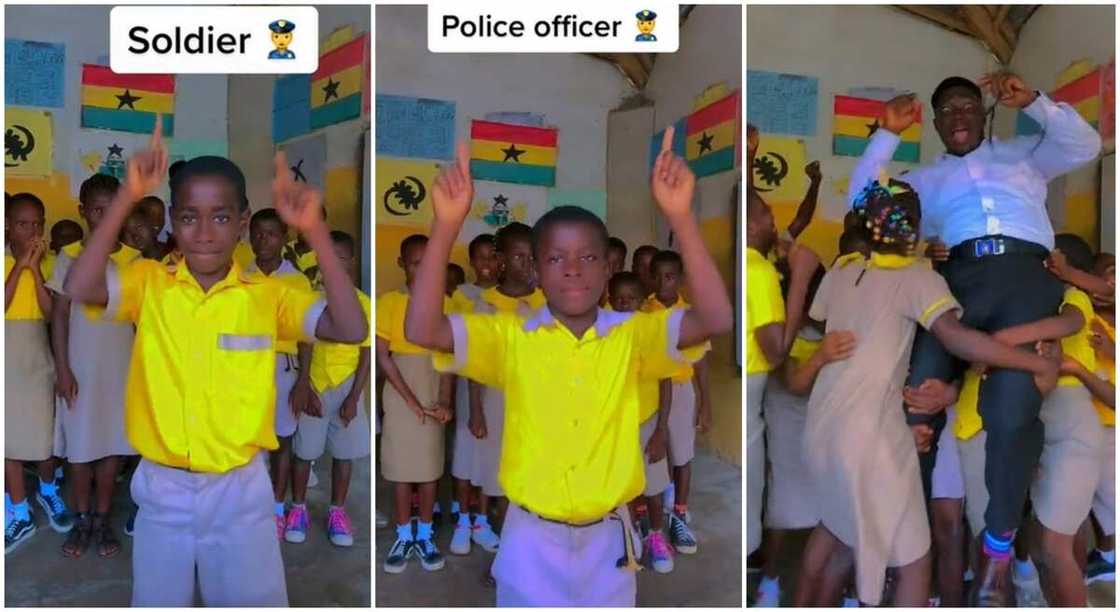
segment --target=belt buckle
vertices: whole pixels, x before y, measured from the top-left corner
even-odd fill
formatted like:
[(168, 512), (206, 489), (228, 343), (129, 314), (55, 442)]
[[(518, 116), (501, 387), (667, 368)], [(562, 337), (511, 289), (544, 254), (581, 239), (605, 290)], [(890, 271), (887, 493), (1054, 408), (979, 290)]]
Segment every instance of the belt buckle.
[(991, 255), (1001, 255), (1006, 252), (1004, 240), (997, 238), (990, 238), (988, 239), (979, 239), (975, 241), (973, 245), (975, 257), (980, 258)]

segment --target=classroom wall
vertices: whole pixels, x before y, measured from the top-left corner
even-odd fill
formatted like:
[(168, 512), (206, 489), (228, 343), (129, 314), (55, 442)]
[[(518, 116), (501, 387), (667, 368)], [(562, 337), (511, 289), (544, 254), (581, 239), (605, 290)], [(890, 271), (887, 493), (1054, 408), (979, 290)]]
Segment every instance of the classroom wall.
[[(43, 109), (51, 112), (53, 119), (54, 149), (53, 161), (54, 175), (48, 179), (6, 177), (5, 190), (9, 192), (30, 191), (40, 196), (46, 204), (48, 226), (61, 218), (77, 218), (77, 194), (71, 190), (70, 177), (74, 170), (80, 133), (87, 131), (80, 128), (80, 99), (81, 65), (85, 63), (108, 63), (110, 6), (25, 6), (5, 6), (5, 35), (12, 38), (65, 44), (65, 106), (61, 109)], [(177, 75), (176, 80), (175, 135), (182, 138), (225, 141), (227, 137), (227, 79), (221, 75)]]
[[(1010, 67), (1022, 76), (1028, 85), (1044, 91), (1054, 89), (1056, 76), (1074, 61), (1087, 58), (1094, 64), (1106, 64), (1115, 55), (1115, 7), (1111, 5), (1089, 6), (1059, 5), (1042, 5), (1024, 26)], [(1101, 202), (1111, 209), (1114, 194), (1101, 195), (1101, 170), (1099, 164), (1091, 164), (1051, 183), (1048, 201), (1050, 213), (1056, 231), (1070, 231), (1080, 235), (1096, 247), (1101, 244), (1102, 218), (1109, 220), (1106, 232), (1111, 237), (1113, 215), (1111, 210), (1102, 215)], [(1005, 138), (1014, 134), (1015, 113), (997, 110), (996, 130)], [(1106, 249), (1114, 250), (1115, 246), (1105, 244)], [(1114, 157), (1108, 157), (1108, 163), (1114, 163)]]
[[(743, 8), (736, 6), (696, 6), (681, 29), (680, 49), (677, 53), (658, 56), (643, 94), (653, 102), (653, 124), (642, 140), (647, 151), (638, 158), (644, 169), (648, 164), (648, 143), (652, 134), (693, 111), (695, 98), (711, 85), (722, 83), (726, 85), (728, 93), (742, 86), (744, 72), (741, 61)], [(742, 378), (735, 365), (733, 337), (729, 334), (715, 339), (709, 356), (713, 419), (712, 430), (702, 436), (702, 443), (716, 451), (723, 458), (736, 464), (742, 464)], [(698, 179), (694, 204), (698, 209), (706, 245), (719, 267), (729, 291), (735, 291), (735, 240), (738, 234), (732, 193), (741, 173), (737, 168)], [(608, 192), (608, 220), (613, 232), (616, 225), (627, 224), (631, 215), (626, 211), (615, 215), (616, 193)], [(648, 196), (648, 170), (640, 188), (647, 212), (656, 206)], [(663, 247), (670, 246), (655, 238), (667, 232), (662, 231), (648, 236), (648, 241)], [(664, 226), (663, 216), (654, 212), (655, 225)]]
[[(481, 118), (488, 112), (519, 111), (545, 114), (546, 123), (559, 128), (556, 188), (606, 190), (607, 115), (631, 90), (614, 65), (582, 54), (435, 54), (428, 52), (426, 10), (424, 6), (377, 6), (377, 28), (374, 51), (376, 93), (450, 100), (456, 103), (456, 137), (467, 138), (471, 118)], [(420, 228), (377, 225), (375, 266), (378, 294), (404, 285), (403, 273), (396, 264), (401, 240)], [(465, 266), (465, 250), (461, 245), (453, 254), (453, 260)]]
[[(942, 78), (953, 75), (975, 77), (996, 67), (996, 60), (972, 39), (946, 30), (894, 8), (883, 6), (750, 6), (747, 10), (747, 68), (812, 76), (819, 79), (816, 135), (806, 139), (807, 160), (820, 160), (824, 177), (819, 199), (818, 219), (805, 235), (806, 242), (828, 260), (835, 255), (840, 221), (844, 211), (848, 177), (858, 158), (832, 156), (832, 136), (833, 96), (855, 87), (889, 87), (917, 92), (926, 112), (931, 112), (929, 97)], [(921, 138), (921, 162), (928, 162), (945, 150), (931, 124), (927, 123)], [(780, 230), (791, 220), (798, 202), (772, 202)], [(892, 162), (890, 170), (893, 176), (912, 166)]]
[[(269, 207), (271, 202), (270, 185), (273, 174), (272, 159), (277, 146), (272, 137), (272, 100), (275, 75), (230, 75), (228, 101), (229, 109), (230, 158), (240, 166), (246, 175), (249, 199), (254, 209)], [(331, 226), (349, 233), (357, 239), (361, 237), (361, 183), (363, 175), (363, 148), (369, 125), (369, 117), (361, 117), (298, 136), (295, 140), (326, 133), (326, 168), (324, 201)], [(353, 25), (355, 36), (370, 31), (370, 13), (367, 5), (319, 5), (318, 12), (320, 42), (339, 26)]]

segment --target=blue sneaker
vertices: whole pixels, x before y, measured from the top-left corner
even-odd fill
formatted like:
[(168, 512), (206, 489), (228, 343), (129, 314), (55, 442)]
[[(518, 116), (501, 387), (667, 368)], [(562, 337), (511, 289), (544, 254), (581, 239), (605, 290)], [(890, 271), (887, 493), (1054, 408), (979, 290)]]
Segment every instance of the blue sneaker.
[(5, 534), (5, 554), (10, 553), (33, 536), (37, 529), (33, 521), (29, 520), (21, 519), (11, 516), (6, 523)]
[(67, 533), (74, 527), (74, 517), (68, 510), (64, 501), (57, 491), (53, 494), (45, 495), (40, 491), (35, 494), (36, 501), (43, 509), (47, 516), (50, 525), (53, 530), (59, 533)]
[(1115, 564), (1109, 562), (1102, 556), (1098, 550), (1094, 549), (1089, 555), (1087, 559), (1086, 574), (1085, 584), (1090, 584), (1094, 582), (1100, 581), (1115, 582)]
[(438, 548), (431, 539), (417, 539), (412, 542), (412, 553), (419, 558), (422, 568), (427, 571), (436, 571), (442, 569), (445, 564), (444, 559)]

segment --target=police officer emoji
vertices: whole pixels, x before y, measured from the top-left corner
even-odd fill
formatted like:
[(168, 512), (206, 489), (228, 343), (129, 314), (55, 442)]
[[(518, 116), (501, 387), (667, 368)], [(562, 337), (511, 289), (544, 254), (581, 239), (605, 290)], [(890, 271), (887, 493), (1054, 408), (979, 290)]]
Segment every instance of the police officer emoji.
[(637, 23), (637, 27), (640, 33), (635, 40), (641, 42), (657, 40), (656, 36), (652, 33), (655, 28), (655, 21), (657, 17), (656, 13), (647, 9), (636, 13)]
[(275, 49), (269, 52), (268, 59), (295, 59), (295, 54), (288, 48), (292, 42), (295, 25), (293, 22), (281, 19), (268, 24), (271, 31), (271, 41)]

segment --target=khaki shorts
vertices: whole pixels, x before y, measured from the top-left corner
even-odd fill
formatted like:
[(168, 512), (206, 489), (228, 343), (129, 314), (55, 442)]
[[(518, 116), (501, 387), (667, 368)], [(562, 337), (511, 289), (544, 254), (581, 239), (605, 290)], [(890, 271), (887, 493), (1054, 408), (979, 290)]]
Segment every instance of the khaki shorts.
[(650, 463), (646, 454), (645, 449), (656, 428), (658, 418), (656, 413), (640, 425), (640, 450), (645, 468), (645, 488), (642, 495), (649, 497), (660, 494), (666, 490), (670, 483), (667, 456), (654, 463)]
[(1115, 426), (1102, 426), (1103, 438), (1101, 457), (1101, 469), (1098, 482), (1093, 501), (1093, 513), (1105, 534), (1111, 537), (1115, 532), (1115, 439), (1116, 434)]
[(352, 376), (340, 384), (319, 394), (322, 406), (323, 417), (315, 417), (301, 413), (293, 441), (293, 451), (298, 458), (305, 461), (316, 460), (328, 449), (333, 458), (345, 460), (365, 457), (370, 454), (371, 438), (370, 426), (361, 400), (354, 418), (345, 426), (339, 416), (342, 405), (350, 390), (353, 383)]
[(1091, 510), (1095, 491), (1099, 482), (1102, 429), (1088, 389), (1081, 385), (1056, 387), (1044, 400), (1040, 414), (1044, 427), (1044, 445), (1039, 462), (1039, 469), (1030, 491), (1034, 510), (1041, 523), (1050, 530), (1067, 535), (1074, 535)]
[(686, 465), (695, 457), (696, 420), (696, 398), (692, 380), (682, 383), (673, 382), (671, 386), (672, 397), (668, 425), (669, 449), (669, 459), (673, 467), (678, 467)]

